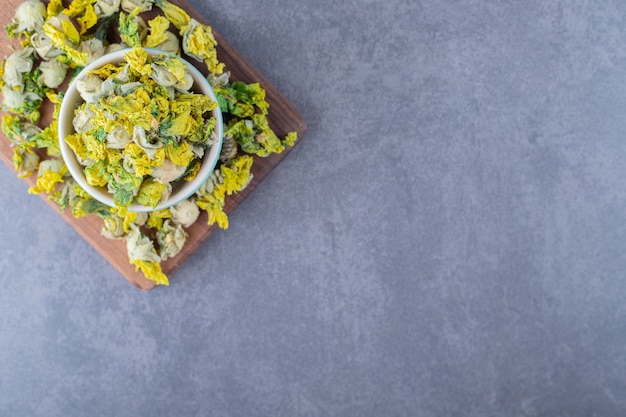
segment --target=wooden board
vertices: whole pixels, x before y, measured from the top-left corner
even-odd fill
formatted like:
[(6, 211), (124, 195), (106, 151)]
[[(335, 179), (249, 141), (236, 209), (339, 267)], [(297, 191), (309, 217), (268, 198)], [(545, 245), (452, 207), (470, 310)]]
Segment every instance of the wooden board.
[[(305, 121), (294, 105), (219, 34), (214, 30), (215, 37), (218, 42), (218, 59), (225, 63), (227, 71), (231, 72), (231, 80), (238, 80), (246, 82), (259, 82), (266, 91), (266, 98), (270, 106), (269, 123), (278, 136), (282, 137), (289, 132), (296, 131), (300, 139), (306, 130)], [(139, 289), (146, 290), (154, 288), (155, 284), (148, 280), (129, 263), (124, 241), (106, 239), (99, 234), (102, 226), (101, 219), (93, 215), (78, 219), (74, 218), (69, 211), (61, 212), (55, 202), (49, 201), (46, 195), (42, 193), (42, 197), (50, 207), (68, 223), (129, 282)], [(215, 230), (216, 226), (208, 226), (206, 214), (203, 210), (197, 222), (187, 229), (189, 236), (185, 246), (180, 254), (162, 263), (162, 269), (171, 279), (174, 273), (198, 248)], [(258, 186), (289, 152), (292, 148), (288, 148), (282, 153), (263, 158), (255, 157), (252, 171), (254, 178), (245, 190), (227, 198), (224, 210), (228, 215)], [(3, 27), (11, 21), (17, 8), (24, 0), (4, 0), (0, 13), (0, 23)], [(0, 158), (13, 170), (11, 143), (0, 131)], [(188, 12), (190, 16), (203, 23), (210, 24), (184, 0), (170, 0), (174, 4), (178, 5)], [(4, 56), (12, 53), (9, 44), (16, 44), (5, 35), (3, 29), (0, 44), (0, 54)], [(42, 108), (42, 123), (51, 119), (51, 107)], [(30, 186), (36, 182), (36, 176), (24, 179)], [(198, 68), (206, 74), (206, 68), (199, 64)]]

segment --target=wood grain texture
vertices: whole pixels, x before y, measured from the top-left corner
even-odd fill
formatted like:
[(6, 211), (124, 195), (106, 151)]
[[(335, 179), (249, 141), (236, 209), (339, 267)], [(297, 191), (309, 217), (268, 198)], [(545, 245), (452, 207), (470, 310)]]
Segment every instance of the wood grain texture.
[[(270, 105), (269, 122), (279, 138), (292, 131), (297, 132), (300, 139), (306, 130), (306, 122), (293, 104), (218, 33), (214, 31), (218, 46), (218, 57), (226, 66), (226, 70), (231, 73), (231, 80), (240, 80), (246, 82), (259, 82), (266, 91), (266, 99)], [(102, 220), (95, 216), (88, 216), (78, 219), (74, 218), (68, 210), (61, 212), (56, 204), (42, 194), (41, 196), (51, 208), (69, 224), (132, 285), (143, 290), (149, 290), (155, 287), (154, 283), (148, 280), (129, 263), (124, 241), (106, 239), (100, 235)], [(171, 279), (173, 273), (182, 265), (215, 230), (216, 226), (207, 226), (207, 214), (203, 211), (198, 221), (187, 230), (189, 237), (183, 250), (177, 256), (162, 263), (163, 270)], [(235, 195), (227, 197), (224, 210), (228, 215), (258, 186), (289, 152), (292, 148), (287, 148), (283, 153), (262, 158), (255, 156), (252, 169), (253, 179), (246, 189)], [(5, 25), (11, 21), (17, 7), (21, 4), (23, 0), (5, 0), (0, 11), (0, 24)], [(0, 159), (13, 169), (12, 152), (9, 140), (2, 134), (0, 141)], [(184, 0), (171, 0), (184, 9), (195, 19), (206, 24), (210, 24)], [(12, 53), (11, 45), (17, 46), (17, 42), (9, 40), (3, 30), (3, 38), (0, 47), (0, 52), (3, 56)], [(49, 124), (52, 110), (50, 105), (43, 107), (41, 125)], [(27, 184), (34, 185), (37, 177), (33, 176), (24, 180)], [(208, 73), (203, 65), (197, 65), (201, 72)]]

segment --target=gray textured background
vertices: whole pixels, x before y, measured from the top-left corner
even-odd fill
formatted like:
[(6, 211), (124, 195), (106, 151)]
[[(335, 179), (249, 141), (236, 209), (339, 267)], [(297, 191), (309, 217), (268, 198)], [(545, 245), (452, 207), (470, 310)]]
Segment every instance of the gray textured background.
[(296, 3), (276, 0), (191, 1), (208, 20), (303, 112), (310, 130), (290, 155), (232, 216), (230, 230), (216, 233), (172, 278), (172, 286), (147, 293), (136, 291), (3, 165), (0, 169), (0, 380), (0, 416), (547, 416), (626, 416), (626, 194), (624, 177), (626, 152), (626, 4), (622, 1), (546, 1), (314, 0)]

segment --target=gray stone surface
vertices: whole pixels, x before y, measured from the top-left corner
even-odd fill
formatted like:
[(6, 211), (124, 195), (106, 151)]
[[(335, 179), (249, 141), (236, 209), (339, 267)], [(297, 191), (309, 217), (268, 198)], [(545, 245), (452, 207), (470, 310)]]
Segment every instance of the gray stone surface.
[(626, 416), (626, 164), (626, 3), (615, 1), (498, 1), (314, 0), (296, 3), (276, 0), (191, 1), (221, 33), (293, 101), (308, 121), (309, 131), (292, 153), (232, 215), (230, 230), (216, 233), (172, 278), (171, 287), (146, 293), (134, 289), (4, 166), (0, 167), (0, 361), (0, 416), (511, 416)]

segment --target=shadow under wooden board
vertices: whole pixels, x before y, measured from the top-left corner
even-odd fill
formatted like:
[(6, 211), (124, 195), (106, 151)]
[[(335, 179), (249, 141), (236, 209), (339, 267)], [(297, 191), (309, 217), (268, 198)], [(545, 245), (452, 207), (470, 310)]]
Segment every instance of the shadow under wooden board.
[[(258, 82), (266, 91), (266, 99), (270, 106), (268, 119), (271, 127), (279, 137), (284, 137), (288, 132), (296, 131), (299, 140), (306, 131), (306, 122), (293, 104), (218, 33), (213, 30), (217, 43), (218, 59), (225, 64), (226, 70), (230, 72), (232, 81), (237, 80), (249, 83)], [(102, 220), (96, 216), (92, 215), (77, 219), (67, 210), (62, 212), (57, 205), (42, 194), (41, 196), (52, 209), (58, 214), (127, 280), (136, 287), (143, 290), (149, 290), (155, 287), (154, 283), (148, 280), (129, 263), (125, 243), (120, 240), (111, 240), (101, 236)], [(189, 234), (185, 247), (177, 256), (162, 263), (162, 270), (170, 277), (181, 266), (216, 229), (216, 225), (208, 226), (206, 212), (202, 211), (199, 219), (185, 231)], [(252, 171), (254, 177), (250, 184), (241, 192), (227, 197), (224, 211), (229, 214), (258, 186), (289, 152), (292, 148), (287, 148), (280, 154), (273, 154), (264, 158), (255, 156)], [(13, 18), (16, 9), (24, 0), (4, 0), (3, 6), (0, 10), (0, 24), (4, 28)], [(0, 157), (9, 167), (13, 168), (12, 151), (9, 140), (0, 132)], [(204, 24), (211, 24), (184, 0), (171, 0), (171, 2), (181, 7), (192, 17)], [(3, 29), (3, 39), (0, 43), (0, 53), (3, 57), (12, 53), (11, 44), (16, 45), (15, 41), (9, 40)], [(47, 125), (51, 119), (52, 109), (50, 105), (44, 105), (41, 110), (42, 116), (40, 125)], [(35, 185), (36, 175), (23, 179), (29, 185)], [(198, 68), (206, 75), (206, 67), (198, 64)]]

